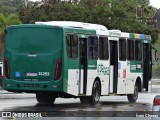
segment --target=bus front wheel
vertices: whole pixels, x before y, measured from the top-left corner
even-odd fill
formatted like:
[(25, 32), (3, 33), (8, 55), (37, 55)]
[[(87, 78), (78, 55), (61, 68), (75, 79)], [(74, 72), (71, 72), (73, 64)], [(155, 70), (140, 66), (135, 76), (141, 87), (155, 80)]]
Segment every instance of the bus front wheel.
[(99, 102), (101, 93), (101, 89), (99, 81), (95, 81), (92, 88), (92, 95), (90, 96), (84, 96), (80, 97), (80, 100), (83, 105), (95, 105)]
[(38, 103), (43, 104), (53, 104), (54, 103), (56, 98), (52, 93), (43, 92), (40, 92), (36, 93), (36, 98)]
[(132, 94), (128, 94), (127, 97), (129, 102), (134, 103), (135, 103), (138, 98), (138, 87), (137, 82), (134, 87), (134, 93)]

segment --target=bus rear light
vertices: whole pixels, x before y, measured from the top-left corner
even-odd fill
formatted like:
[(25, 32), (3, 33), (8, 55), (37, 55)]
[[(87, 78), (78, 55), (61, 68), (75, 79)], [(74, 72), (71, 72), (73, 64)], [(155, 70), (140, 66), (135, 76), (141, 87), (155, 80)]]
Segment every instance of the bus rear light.
[(2, 75), (0, 75), (0, 80), (2, 80)]
[(54, 80), (58, 80), (60, 78), (62, 70), (62, 58), (61, 58), (57, 61), (56, 66), (54, 77)]
[(10, 73), (9, 66), (9, 62), (7, 58), (5, 58), (5, 75), (7, 79), (10, 79)]
[(154, 101), (154, 105), (160, 105), (160, 98), (155, 98)]

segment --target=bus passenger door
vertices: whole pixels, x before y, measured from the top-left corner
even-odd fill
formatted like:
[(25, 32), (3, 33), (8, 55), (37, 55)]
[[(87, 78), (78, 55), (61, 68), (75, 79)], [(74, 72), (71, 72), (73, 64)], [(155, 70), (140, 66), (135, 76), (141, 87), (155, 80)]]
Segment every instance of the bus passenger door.
[(144, 61), (143, 66), (144, 66), (143, 73), (143, 88), (145, 88), (147, 92), (148, 90), (148, 84), (152, 77), (152, 62), (151, 49), (151, 45), (147, 43), (144, 43), (143, 46), (143, 53), (144, 53), (143, 57)]
[(79, 70), (80, 68), (79, 81), (79, 94), (86, 94), (87, 86), (87, 69), (88, 65), (87, 58), (87, 38), (81, 38), (79, 39), (80, 41), (80, 49), (79, 47), (80, 51), (79, 49), (80, 53), (80, 58), (79, 56), (80, 60), (80, 67)]
[(117, 93), (117, 89), (118, 79), (118, 52), (117, 41), (111, 41), (110, 39), (110, 89), (109, 87), (110, 93)]
[(130, 89), (126, 89), (126, 87), (130, 87), (132, 85), (129, 83), (133, 82), (129, 79), (127, 79), (127, 72), (130, 72), (130, 69), (127, 68), (131, 66), (129, 64), (126, 60), (127, 55), (126, 52), (126, 47), (127, 49), (126, 43), (126, 39), (124, 38), (119, 38), (118, 47), (119, 45), (118, 49), (119, 47), (119, 54), (118, 58), (119, 56), (118, 67), (118, 87), (117, 94), (126, 94), (127, 90), (129, 92)]

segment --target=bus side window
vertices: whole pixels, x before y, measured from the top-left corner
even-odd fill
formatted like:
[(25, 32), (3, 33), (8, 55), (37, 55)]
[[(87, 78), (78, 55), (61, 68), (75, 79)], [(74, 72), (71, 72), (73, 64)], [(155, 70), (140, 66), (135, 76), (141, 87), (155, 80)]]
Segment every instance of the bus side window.
[(108, 51), (108, 38), (106, 37), (99, 37), (99, 56), (100, 60), (107, 60), (109, 58)]
[(69, 58), (78, 58), (78, 36), (75, 34), (67, 34), (66, 37), (66, 42), (67, 46), (66, 44), (67, 48), (67, 53)]
[(98, 38), (95, 36), (89, 36), (88, 41), (89, 53), (88, 51), (89, 59), (98, 59)]
[(134, 60), (134, 40), (127, 39), (127, 60)]
[(135, 60), (139, 61), (142, 60), (142, 48), (141, 41), (139, 40), (135, 40)]
[(119, 58), (121, 61), (125, 61), (126, 59), (126, 39), (119, 39)]

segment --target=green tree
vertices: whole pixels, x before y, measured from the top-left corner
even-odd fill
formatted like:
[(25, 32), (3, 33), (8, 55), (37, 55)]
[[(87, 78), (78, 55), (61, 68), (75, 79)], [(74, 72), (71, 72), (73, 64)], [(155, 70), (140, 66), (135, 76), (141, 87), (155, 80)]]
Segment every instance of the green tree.
[(157, 28), (159, 28), (160, 30), (160, 9), (158, 9), (155, 15), (156, 18), (157, 16), (157, 20), (156, 24)]
[(0, 52), (1, 50), (0, 55), (0, 61), (2, 59), (3, 53), (3, 48), (4, 34), (4, 30), (6, 27), (6, 26), (10, 25), (21, 24), (22, 23), (19, 18), (16, 14), (10, 14), (10, 15), (5, 17), (3, 14), (0, 14)]
[(18, 15), (14, 14), (10, 14), (7, 18), (6, 16), (6, 21), (7, 25), (11, 25), (20, 24), (22, 23), (20, 20)]
[(3, 14), (0, 14), (0, 30), (5, 28), (6, 24), (6, 22), (5, 18)]
[(18, 13), (18, 8), (22, 5), (24, 4), (24, 0), (0, 0), (0, 13), (1, 13), (6, 16), (6, 15), (15, 14), (13, 13)]
[(21, 19), (23, 23), (33, 23), (37, 21), (55, 21), (57, 20), (62, 21), (60, 20), (69, 21), (76, 21), (94, 23), (105, 25), (108, 29), (119, 29), (122, 31), (137, 33), (149, 34), (152, 36), (153, 44), (158, 39), (158, 35), (157, 34), (158, 30), (154, 28), (154, 27), (149, 21), (148, 23), (148, 19), (144, 16), (140, 19), (137, 18), (136, 14), (137, 6), (143, 3), (145, 3), (146, 8), (144, 12), (148, 15), (151, 15), (154, 9), (153, 8), (149, 6), (148, 0), (120, 0), (122, 1), (116, 0), (71, 0), (67, 1), (55, 0), (43, 0), (42, 2), (38, 2), (30, 4), (26, 6), (21, 6), (19, 14), (20, 18)]
[(5, 28), (6, 26), (10, 25), (21, 24), (22, 23), (18, 16), (19, 15), (14, 14), (10, 14), (10, 15), (5, 17), (3, 14), (0, 14), (0, 32), (2, 32)]

